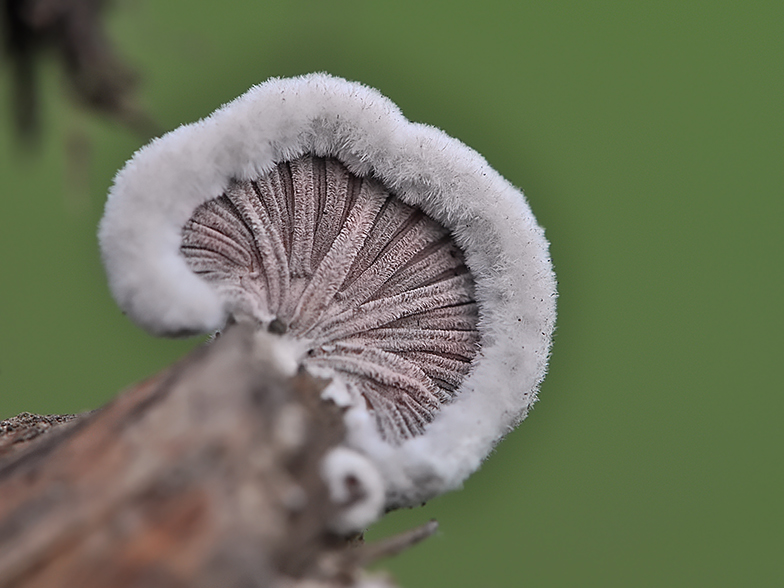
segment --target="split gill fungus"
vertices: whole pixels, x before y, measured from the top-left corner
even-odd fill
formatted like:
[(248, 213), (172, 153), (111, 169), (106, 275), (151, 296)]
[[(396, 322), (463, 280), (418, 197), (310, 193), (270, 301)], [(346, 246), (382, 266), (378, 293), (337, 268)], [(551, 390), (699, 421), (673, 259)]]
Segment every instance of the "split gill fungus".
[(289, 364), (333, 381), (322, 394), (345, 408), (346, 448), (355, 454), (350, 463), (369, 463), (366, 480), (381, 480), (384, 508), (414, 505), (461, 485), (500, 440), (527, 415), (546, 372), (555, 320), (556, 284), (546, 240), (522, 192), (505, 180), (475, 151), (440, 130), (407, 120), (394, 104), (374, 89), (325, 74), (311, 74), (295, 78), (267, 80), (202, 120), (178, 128), (139, 150), (116, 176), (99, 229), (100, 246), (112, 293), (129, 318), (156, 336), (220, 331), (231, 321), (249, 322), (272, 338)]

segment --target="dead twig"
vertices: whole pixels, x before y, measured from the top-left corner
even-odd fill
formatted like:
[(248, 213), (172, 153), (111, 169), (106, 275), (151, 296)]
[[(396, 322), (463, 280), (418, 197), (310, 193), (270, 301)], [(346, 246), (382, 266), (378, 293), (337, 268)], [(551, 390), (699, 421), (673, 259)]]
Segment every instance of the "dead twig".
[(302, 372), (288, 378), (264, 357), (253, 329), (236, 325), (220, 338), (200, 348), (171, 368), (128, 390), (99, 411), (77, 417), (41, 417), (25, 414), (0, 424), (0, 447), (18, 446), (0, 459), (0, 585), (7, 587), (56, 587), (106, 588), (205, 586), (350, 586), (391, 585), (379, 579), (369, 584), (360, 567), (381, 557), (394, 554), (433, 533), (435, 522), (378, 544), (357, 547), (352, 540), (330, 532), (330, 522), (344, 506), (332, 503), (319, 467), (325, 454), (343, 441), (345, 430), (340, 409), (319, 395), (326, 383)]

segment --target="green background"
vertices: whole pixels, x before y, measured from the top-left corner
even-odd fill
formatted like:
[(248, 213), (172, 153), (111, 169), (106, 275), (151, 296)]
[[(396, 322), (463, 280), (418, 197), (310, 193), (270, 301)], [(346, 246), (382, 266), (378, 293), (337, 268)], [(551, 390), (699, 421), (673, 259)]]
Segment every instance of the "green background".
[[(784, 2), (426, 2), (411, 0), (386, 3), (317, 1), (231, 2), (120, 1), (109, 15), (109, 27), (123, 55), (143, 74), (140, 101), (166, 129), (195, 120), (264, 79), (322, 70), (373, 85), (396, 102), (410, 119), (434, 124), (478, 150), (510, 181), (523, 188), (548, 235), (560, 284), (559, 322), (550, 371), (534, 411), (460, 491), (438, 498), (423, 508), (393, 513), (369, 532), (372, 539), (436, 518), (442, 524), (438, 536), (385, 564), (404, 587), (631, 586), (784, 586), (783, 330), (784, 120)], [(173, 361), (197, 342), (156, 340), (129, 324), (110, 299), (98, 257), (95, 230), (113, 174), (144, 140), (112, 122), (79, 110), (70, 102), (55, 61), (49, 59), (41, 76), (44, 133), (38, 155), (23, 154), (12, 131), (7, 67), (0, 76), (0, 419), (24, 410), (52, 414), (101, 406), (118, 390)], [(65, 155), (75, 140), (86, 146), (87, 160)]]

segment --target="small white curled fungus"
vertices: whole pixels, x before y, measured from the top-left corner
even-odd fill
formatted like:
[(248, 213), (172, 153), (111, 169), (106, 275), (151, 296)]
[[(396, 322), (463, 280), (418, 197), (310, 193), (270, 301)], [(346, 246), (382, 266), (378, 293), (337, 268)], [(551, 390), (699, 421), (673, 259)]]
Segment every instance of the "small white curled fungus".
[(331, 530), (340, 534), (347, 534), (365, 529), (381, 515), (385, 504), (385, 484), (375, 465), (366, 456), (345, 447), (338, 446), (329, 451), (322, 460), (321, 473), (329, 492), (330, 500), (341, 507), (339, 514), (330, 524)]
[(172, 335), (220, 330), (228, 319), (250, 322), (280, 338), (280, 351), (315, 375), (334, 378), (327, 394), (346, 408), (347, 445), (371, 459), (384, 481), (386, 508), (416, 504), (458, 486), (478, 467), (496, 443), (526, 416), (546, 371), (555, 317), (556, 285), (546, 240), (522, 193), (501, 177), (479, 154), (436, 128), (407, 121), (396, 106), (375, 90), (322, 73), (295, 78), (268, 80), (199, 122), (182, 126), (139, 150), (116, 176), (98, 233), (111, 290), (120, 307), (138, 324), (155, 334)]

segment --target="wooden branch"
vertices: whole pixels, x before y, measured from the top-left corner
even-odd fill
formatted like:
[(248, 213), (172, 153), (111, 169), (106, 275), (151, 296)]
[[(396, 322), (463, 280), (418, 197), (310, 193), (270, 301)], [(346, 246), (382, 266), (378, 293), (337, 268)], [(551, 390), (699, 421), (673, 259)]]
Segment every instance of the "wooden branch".
[(25, 414), (0, 424), (0, 587), (79, 588), (293, 586), (389, 586), (384, 579), (366, 580), (359, 566), (433, 533), (432, 524), (377, 549), (329, 532), (330, 524), (346, 505), (333, 504), (319, 470), (322, 457), (345, 438), (341, 410), (319, 396), (326, 383), (302, 372), (292, 377), (283, 376), (270, 359), (271, 336), (237, 326), (158, 375), (126, 391), (103, 409), (81, 416), (41, 417)]

